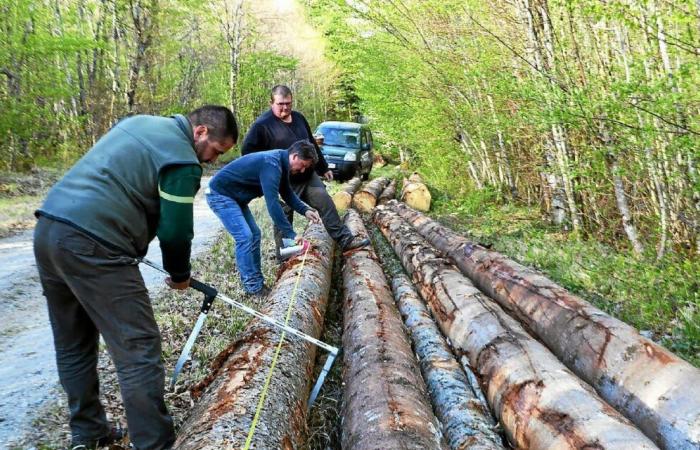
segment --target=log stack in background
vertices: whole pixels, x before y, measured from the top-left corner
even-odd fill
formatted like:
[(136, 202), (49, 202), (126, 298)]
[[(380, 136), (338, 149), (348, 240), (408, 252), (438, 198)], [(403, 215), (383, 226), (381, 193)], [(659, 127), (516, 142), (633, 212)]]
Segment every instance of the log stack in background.
[(397, 184), (396, 180), (392, 179), (380, 195), (377, 201), (377, 204), (380, 205), (385, 203), (393, 199), (395, 199), (396, 195), (396, 190)]
[(414, 287), (406, 276), (402, 274), (393, 278), (392, 287), (397, 304), (413, 341), (413, 347), (418, 357), (422, 374), (427, 386), (434, 409), (441, 424), (445, 439), (452, 449), (490, 450), (504, 449), (501, 438), (496, 431), (497, 426), (489, 410), (478, 385), (472, 386), (466, 375), (450, 350), (444, 338), (432, 319)]
[(502, 311), (499, 306), (479, 292), (461, 272), (430, 247), (416, 231), (389, 208), (381, 206), (375, 210), (374, 219), (409, 272), (443, 332), (450, 340), (456, 351), (466, 353), (484, 385), (488, 401), (513, 444), (518, 448), (537, 449), (653, 449), (657, 447), (625, 418), (601, 400), (591, 388), (566, 369), (544, 346), (528, 335), (516, 321)]
[(343, 211), (350, 207), (354, 192), (359, 188), (362, 183), (361, 179), (359, 177), (355, 177), (350, 180), (342, 185), (339, 191), (334, 194), (332, 198), (336, 208), (339, 211)]
[[(203, 394), (180, 429), (174, 448), (179, 450), (243, 448), (280, 335), (279, 330), (257, 319), (253, 319), (239, 339), (217, 357), (210, 375), (200, 388)], [(265, 404), (252, 443), (252, 448), (296, 448), (305, 441), (307, 403), (317, 347), (287, 334), (271, 380)], [(331, 278), (333, 242), (321, 225), (311, 225), (304, 234), (304, 238), (312, 242), (313, 246), (308, 253), (302, 270), (301, 265), (303, 256), (299, 255), (286, 263), (284, 271), (267, 299), (268, 305), (262, 312), (284, 322), (299, 271), (301, 275), (296, 292), (296, 302), (289, 322), (290, 326), (317, 338), (321, 335)]]
[(400, 199), (411, 207), (420, 211), (429, 211), (432, 198), (430, 192), (420, 176), (416, 171), (413, 174), (403, 181), (403, 185)]
[(497, 253), (475, 244), (426, 216), (397, 202), (390, 202), (389, 206), (412, 225), (423, 236), (458, 266), (477, 286), (536, 334), (560, 360), (585, 381), (592, 385), (605, 400), (631, 420), (661, 447), (670, 450), (687, 450), (700, 448), (700, 370), (640, 334), (632, 327), (610, 316), (541, 275)]
[[(342, 448), (348, 450), (392, 449), (441, 449), (441, 437), (438, 424), (427, 398), (425, 386), (385, 276), (371, 247), (345, 253), (343, 272), (344, 300), (344, 331), (343, 335), (344, 377)], [(346, 223), (354, 235), (366, 237), (367, 233), (358, 214), (351, 209), (346, 216)]]
[(353, 206), (359, 211), (363, 213), (369, 213), (375, 206), (380, 195), (389, 182), (389, 179), (385, 177), (379, 177), (367, 183), (358, 191), (357, 191), (353, 197)]

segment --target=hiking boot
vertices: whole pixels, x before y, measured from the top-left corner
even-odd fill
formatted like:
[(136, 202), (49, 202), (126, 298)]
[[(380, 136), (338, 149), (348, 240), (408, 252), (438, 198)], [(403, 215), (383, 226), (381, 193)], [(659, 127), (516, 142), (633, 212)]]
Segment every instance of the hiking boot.
[(370, 240), (367, 238), (363, 238), (359, 236), (354, 236), (352, 240), (345, 244), (342, 248), (343, 252), (351, 250), (359, 249), (367, 246), (370, 244)]
[(264, 299), (270, 294), (271, 290), (268, 286), (263, 286), (260, 290), (252, 293), (247, 293), (248, 296), (258, 299)]
[(110, 445), (123, 439), (127, 434), (126, 430), (119, 428), (112, 428), (109, 433), (109, 434), (100, 438), (84, 440), (79, 437), (73, 438), (71, 446), (72, 450), (91, 450)]

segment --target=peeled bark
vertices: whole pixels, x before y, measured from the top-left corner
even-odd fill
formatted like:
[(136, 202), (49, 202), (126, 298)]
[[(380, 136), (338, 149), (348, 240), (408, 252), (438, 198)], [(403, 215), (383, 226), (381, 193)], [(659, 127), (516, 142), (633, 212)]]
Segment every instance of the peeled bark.
[(368, 183), (353, 196), (353, 206), (361, 212), (366, 213), (370, 212), (375, 207), (378, 198), (390, 180), (384, 176), (373, 180)]
[[(441, 449), (441, 437), (438, 424), (427, 399), (425, 384), (423, 380), (386, 279), (372, 247), (346, 253), (343, 271), (343, 283), (345, 292), (343, 309), (345, 326), (343, 336), (344, 360), (344, 393), (342, 447), (347, 450), (360, 449)], [(358, 214), (351, 209), (346, 217), (346, 223), (354, 234), (366, 237), (367, 233)]]
[(380, 205), (387, 202), (395, 198), (396, 194), (396, 180), (392, 180), (389, 184), (382, 192), (376, 203)]
[[(220, 354), (212, 365), (211, 374), (192, 391), (195, 397), (201, 396), (181, 428), (174, 447), (180, 450), (242, 448), (246, 440), (266, 378), (271, 366), (273, 355), (280, 339), (280, 330), (254, 318), (240, 338)], [(307, 403), (317, 347), (293, 336), (286, 336), (268, 390), (265, 403), (252, 442), (252, 448), (297, 449), (305, 437)], [(333, 241), (320, 225), (311, 225), (304, 234), (304, 238), (311, 241), (313, 246), (308, 252), (302, 269), (303, 254), (286, 262), (281, 275), (267, 300), (268, 305), (262, 312), (284, 322), (300, 269), (302, 274), (296, 292), (296, 300), (289, 322), (290, 326), (317, 338), (321, 335), (325, 310), (331, 279)]]
[(492, 297), (545, 343), (554, 354), (582, 379), (592, 385), (605, 400), (625, 415), (661, 447), (671, 450), (700, 448), (700, 371), (667, 350), (642, 336), (632, 327), (608, 315), (539, 274), (501, 255), (473, 243), (420, 213), (395, 202), (387, 205), (416, 228), (418, 232), (455, 263), (484, 292)]
[(350, 207), (352, 201), (353, 195), (362, 183), (361, 178), (355, 177), (350, 180), (343, 185), (338, 192), (333, 195), (333, 201), (337, 210), (343, 211)]
[(484, 450), (503, 449), (502, 441), (496, 430), (497, 426), (488, 409), (488, 405), (481, 402), (480, 388), (471, 384), (461, 367), (450, 350), (446, 342), (412, 284), (404, 274), (393, 278), (392, 287), (395, 299), (412, 339), (414, 349), (420, 362), (420, 367), (437, 416), (442, 426), (443, 434), (451, 449), (461, 449)]
[(600, 399), (591, 388), (571, 373), (542, 345), (527, 334), (517, 322), (501, 310), (499, 306), (478, 291), (467, 278), (432, 249), (413, 228), (387, 207), (381, 206), (375, 212), (374, 219), (399, 256), (407, 271), (411, 273), (416, 284), (442, 331), (451, 341), (455, 351), (466, 354), (485, 388), (487, 399), (511, 441), (517, 448), (538, 449), (652, 449), (656, 446), (630, 423)]
[(431, 196), (430, 192), (418, 173), (414, 172), (407, 180), (405, 178), (401, 194), (401, 200), (412, 207), (421, 211), (429, 211), (431, 203)]

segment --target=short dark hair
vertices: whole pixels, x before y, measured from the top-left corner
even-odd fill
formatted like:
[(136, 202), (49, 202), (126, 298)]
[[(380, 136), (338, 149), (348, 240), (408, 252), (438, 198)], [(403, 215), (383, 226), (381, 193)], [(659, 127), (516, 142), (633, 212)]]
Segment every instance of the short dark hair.
[(271, 101), (274, 100), (274, 96), (276, 95), (280, 95), (283, 97), (292, 96), (292, 92), (290, 88), (288, 86), (284, 85), (275, 85), (271, 90), (271, 98), (270, 96)]
[(209, 135), (215, 140), (222, 141), (229, 137), (236, 143), (238, 139), (238, 127), (234, 116), (231, 110), (225, 106), (211, 105), (205, 105), (189, 113), (188, 118), (193, 127), (203, 125), (207, 127)]
[(297, 154), (300, 159), (307, 161), (312, 160), (314, 166), (318, 161), (318, 154), (314, 145), (310, 141), (306, 140), (300, 140), (295, 142), (288, 148), (288, 152), (290, 155)]

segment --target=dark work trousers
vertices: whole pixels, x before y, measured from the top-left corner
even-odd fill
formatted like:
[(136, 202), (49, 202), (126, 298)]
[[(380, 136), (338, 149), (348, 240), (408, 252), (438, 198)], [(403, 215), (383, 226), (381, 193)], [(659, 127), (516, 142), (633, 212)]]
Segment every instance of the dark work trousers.
[(72, 226), (40, 216), (34, 235), (34, 250), (54, 337), (59, 378), (68, 398), (71, 430), (74, 442), (107, 436), (110, 429), (104, 409), (99, 400), (99, 384), (97, 371), (98, 339), (101, 333), (116, 367), (131, 441), (138, 450), (156, 450), (170, 448), (175, 438), (173, 423), (164, 402), (164, 372), (161, 356), (161, 339), (143, 279), (134, 260), (104, 246)]
[[(340, 218), (332, 199), (328, 193), (324, 184), (320, 177), (314, 172), (311, 177), (307, 182), (297, 183), (292, 182), (292, 188), (299, 198), (311, 207), (317, 210), (322, 220), (324, 226), (329, 235), (342, 247), (350, 243), (353, 238), (351, 231), (345, 226)], [(275, 227), (274, 231), (277, 253), (279, 258), (279, 249), (282, 245), (282, 237), (280, 231)], [(291, 225), (294, 211), (288, 205), (284, 205), (284, 210)]]

